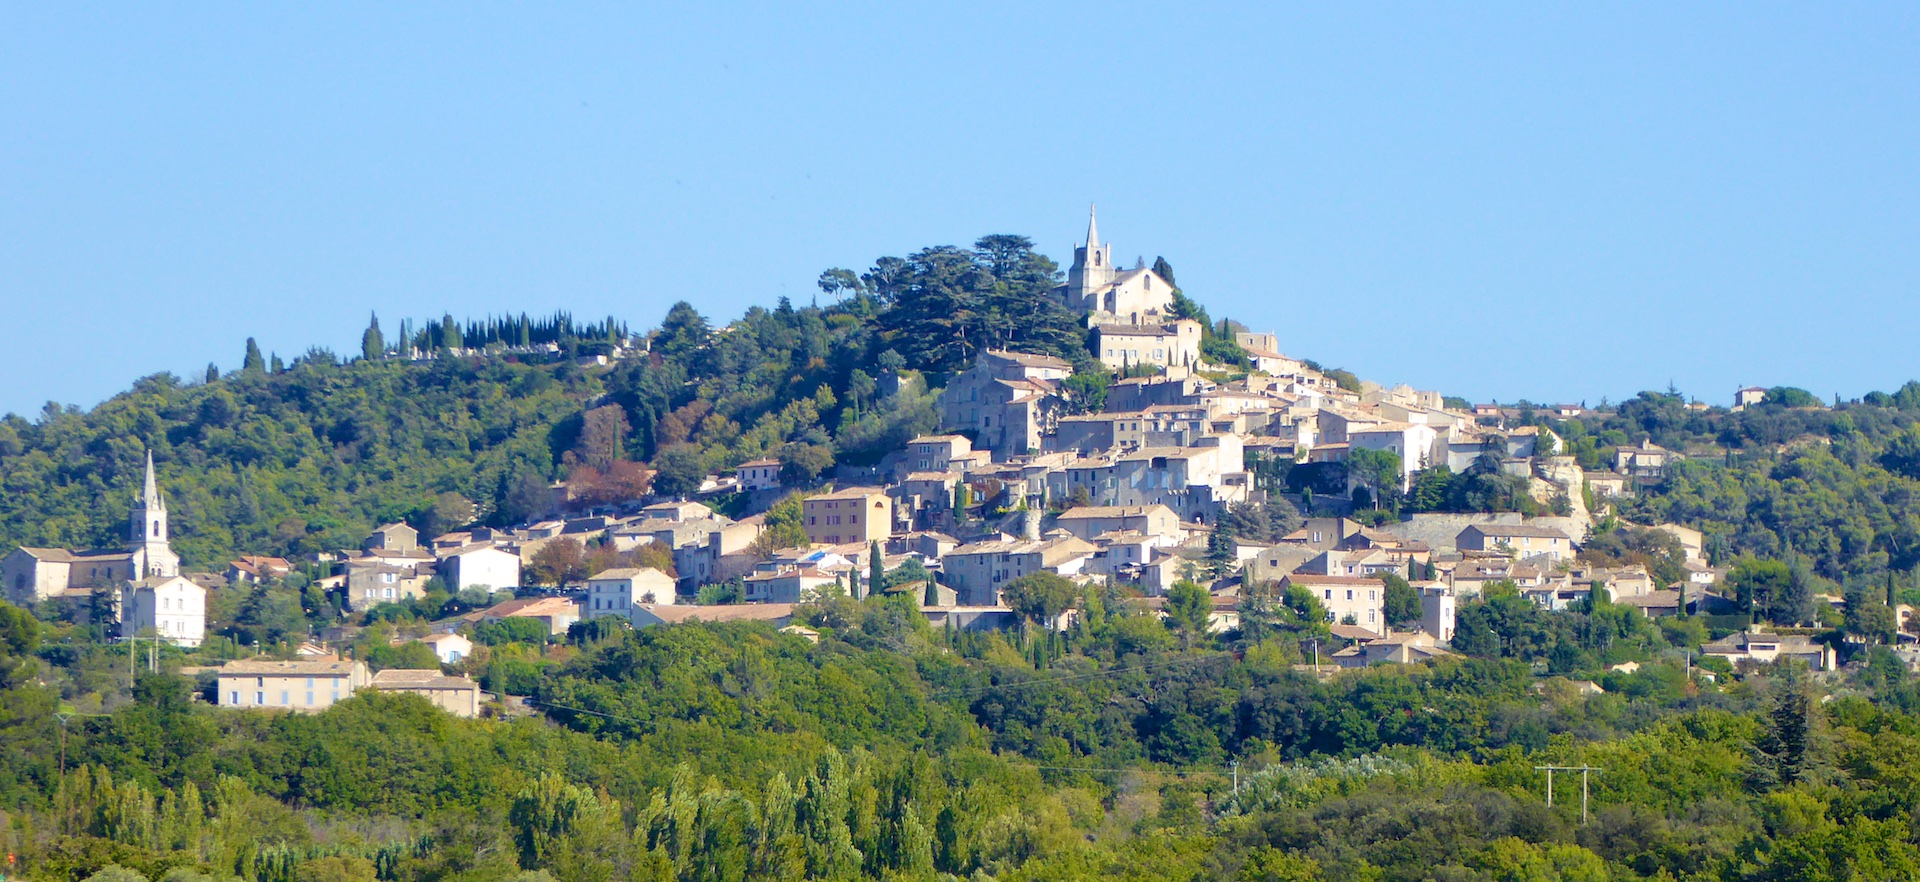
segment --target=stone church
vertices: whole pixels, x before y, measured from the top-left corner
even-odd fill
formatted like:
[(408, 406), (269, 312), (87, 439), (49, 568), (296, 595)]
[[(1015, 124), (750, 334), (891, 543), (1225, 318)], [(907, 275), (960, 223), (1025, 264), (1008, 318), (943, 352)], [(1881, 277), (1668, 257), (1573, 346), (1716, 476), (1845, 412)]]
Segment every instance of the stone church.
[(1100, 241), (1095, 211), (1091, 208), (1085, 244), (1075, 249), (1066, 285), (1056, 290), (1067, 307), (1086, 316), (1087, 326), (1120, 325), (1142, 326), (1172, 320), (1173, 286), (1150, 269), (1139, 267), (1123, 270), (1114, 267), (1110, 245)]
[(178, 555), (170, 549), (168, 512), (158, 489), (151, 451), (148, 452), (142, 494), (135, 499), (129, 518), (129, 544), (122, 550), (69, 551), (65, 549), (21, 547), (0, 561), (0, 577), (10, 601), (22, 605), (63, 598), (88, 598), (101, 589), (115, 589), (114, 600), (123, 636), (157, 636), (182, 646), (197, 646), (204, 635), (206, 589), (181, 576)]

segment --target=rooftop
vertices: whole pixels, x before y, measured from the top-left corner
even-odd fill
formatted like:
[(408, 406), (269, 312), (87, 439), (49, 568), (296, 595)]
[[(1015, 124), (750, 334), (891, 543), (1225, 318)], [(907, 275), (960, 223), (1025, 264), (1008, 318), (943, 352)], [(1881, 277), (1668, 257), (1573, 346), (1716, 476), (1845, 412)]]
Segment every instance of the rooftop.
[(299, 660), (287, 661), (259, 659), (229, 661), (218, 670), (223, 675), (264, 676), (348, 676), (359, 666), (359, 662), (347, 660)]

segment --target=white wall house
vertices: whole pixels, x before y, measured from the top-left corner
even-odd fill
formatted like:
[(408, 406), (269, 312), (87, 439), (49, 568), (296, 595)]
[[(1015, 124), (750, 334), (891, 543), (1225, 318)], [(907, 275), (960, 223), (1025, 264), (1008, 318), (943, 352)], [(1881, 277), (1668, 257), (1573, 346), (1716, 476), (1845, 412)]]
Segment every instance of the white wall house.
[(671, 605), (675, 603), (675, 580), (662, 571), (651, 568), (617, 568), (603, 571), (591, 576), (588, 581), (588, 593), (582, 616), (588, 620), (613, 614), (631, 619), (633, 607), (644, 605)]
[(121, 622), (123, 637), (143, 637), (156, 636), (177, 646), (198, 647), (204, 639), (206, 615), (206, 589), (180, 576), (150, 578), (128, 584), (122, 591)]
[(483, 586), (492, 589), (513, 588), (520, 585), (521, 573), (521, 560), (519, 556), (490, 545), (477, 545), (463, 548), (441, 558), (441, 572), (450, 589), (455, 592), (471, 587)]
[(469, 639), (459, 634), (444, 633), (430, 635), (421, 639), (421, 642), (431, 647), (442, 664), (450, 665), (455, 664), (472, 654), (473, 644)]

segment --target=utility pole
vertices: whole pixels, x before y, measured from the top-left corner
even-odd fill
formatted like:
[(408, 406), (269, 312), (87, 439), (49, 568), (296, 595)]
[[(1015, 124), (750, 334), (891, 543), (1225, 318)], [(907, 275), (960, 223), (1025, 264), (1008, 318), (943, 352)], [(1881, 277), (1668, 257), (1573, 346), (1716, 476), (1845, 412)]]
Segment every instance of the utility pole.
[(59, 768), (60, 780), (64, 784), (64, 767), (66, 736), (68, 723), (73, 714), (62, 711), (54, 715), (60, 727), (60, 749)]
[(1548, 765), (1534, 767), (1539, 771), (1546, 772), (1546, 803), (1549, 808), (1553, 806), (1553, 793), (1552, 781), (1554, 771), (1571, 772), (1581, 772), (1582, 779), (1581, 823), (1586, 825), (1589, 815), (1588, 811), (1590, 794), (1589, 781), (1590, 773), (1603, 772), (1601, 769), (1582, 764), (1581, 766), (1562, 766)]

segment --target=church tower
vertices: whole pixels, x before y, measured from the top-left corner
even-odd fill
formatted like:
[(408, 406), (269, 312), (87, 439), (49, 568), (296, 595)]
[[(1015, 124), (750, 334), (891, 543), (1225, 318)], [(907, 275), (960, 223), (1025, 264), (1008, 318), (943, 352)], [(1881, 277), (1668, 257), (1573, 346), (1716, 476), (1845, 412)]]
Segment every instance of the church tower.
[(1102, 244), (1099, 240), (1095, 210), (1090, 206), (1088, 231), (1085, 244), (1075, 249), (1073, 263), (1068, 273), (1066, 300), (1068, 307), (1084, 312), (1096, 309), (1099, 304), (1088, 302), (1089, 293), (1096, 295), (1113, 281), (1116, 274), (1111, 261), (1111, 246)]
[(134, 581), (155, 577), (172, 577), (178, 575), (179, 560), (168, 544), (168, 516), (164, 501), (158, 491), (151, 451), (148, 449), (143, 493), (136, 501), (130, 517), (130, 539)]

